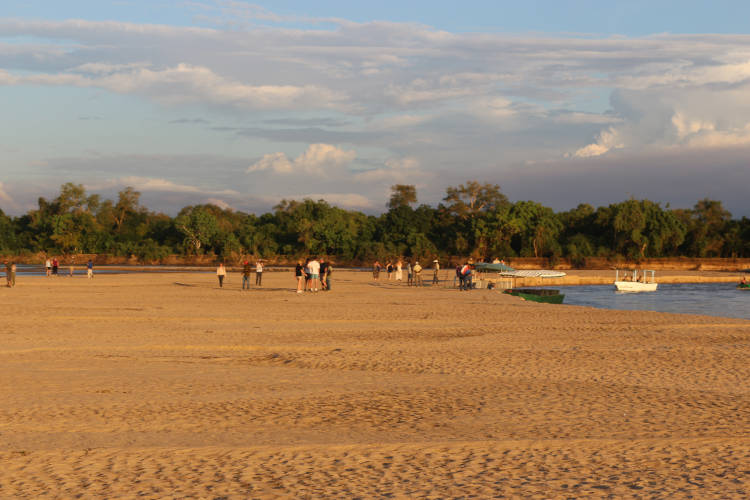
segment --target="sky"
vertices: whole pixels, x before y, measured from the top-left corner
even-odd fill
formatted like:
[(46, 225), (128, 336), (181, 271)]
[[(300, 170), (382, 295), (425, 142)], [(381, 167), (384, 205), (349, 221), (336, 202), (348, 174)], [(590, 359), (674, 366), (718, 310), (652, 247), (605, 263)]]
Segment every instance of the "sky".
[(337, 206), (373, 213), (384, 212), (392, 184), (415, 184), (420, 203), (438, 204), (447, 188), (471, 180), (498, 184), (511, 201), (531, 199), (561, 211), (586, 203), (598, 206), (633, 198), (647, 198), (675, 208), (689, 208), (702, 198), (720, 199), (735, 217), (750, 216), (750, 33), (750, 3), (742, 1), (465, 1), (353, 2), (349, 1), (131, 0), (28, 0), (4, 5), (0, 17), (0, 210), (16, 215), (35, 208), (39, 196), (54, 198), (65, 181), (84, 185), (91, 192), (112, 198), (128, 185), (137, 189), (148, 208), (173, 214), (184, 206), (205, 203), (255, 213), (267, 212), (282, 199), (322, 198)]

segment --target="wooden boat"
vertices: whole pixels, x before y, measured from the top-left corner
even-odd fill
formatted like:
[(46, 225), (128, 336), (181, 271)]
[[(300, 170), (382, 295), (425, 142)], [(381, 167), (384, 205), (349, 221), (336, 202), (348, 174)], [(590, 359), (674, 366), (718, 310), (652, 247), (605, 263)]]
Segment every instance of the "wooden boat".
[[(616, 275), (614, 283), (616, 290), (620, 292), (649, 292), (656, 291), (658, 286), (655, 280), (655, 271), (651, 270), (642, 270), (639, 278), (638, 270), (633, 270), (631, 275), (631, 271), (624, 271), (616, 270)], [(621, 271), (623, 279), (620, 279)]]
[(558, 304), (562, 304), (565, 296), (564, 294), (560, 294), (559, 290), (549, 289), (534, 289), (521, 288), (517, 289), (508, 289), (503, 292), (526, 300), (543, 303)]

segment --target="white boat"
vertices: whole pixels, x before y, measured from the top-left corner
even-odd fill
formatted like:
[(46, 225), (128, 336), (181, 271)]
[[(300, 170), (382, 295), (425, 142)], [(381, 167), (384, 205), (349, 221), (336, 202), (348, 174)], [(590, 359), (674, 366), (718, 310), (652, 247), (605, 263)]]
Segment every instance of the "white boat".
[(642, 270), (640, 276), (639, 275), (637, 270), (633, 270), (631, 276), (631, 271), (622, 271), (622, 280), (620, 270), (616, 270), (616, 275), (614, 283), (616, 290), (622, 292), (651, 292), (657, 290), (658, 285), (655, 280), (655, 271), (651, 270)]

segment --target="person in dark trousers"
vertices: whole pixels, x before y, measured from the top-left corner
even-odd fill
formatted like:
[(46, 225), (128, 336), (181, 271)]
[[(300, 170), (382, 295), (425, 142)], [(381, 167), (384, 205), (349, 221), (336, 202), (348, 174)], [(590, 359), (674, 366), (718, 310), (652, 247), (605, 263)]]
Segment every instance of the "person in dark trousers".
[(251, 266), (246, 259), (243, 264), (242, 281), (242, 290), (246, 289), (250, 290), (250, 277), (252, 270)]
[(319, 274), (321, 287), (321, 291), (325, 291), (327, 288), (326, 280), (327, 266), (328, 265), (326, 261), (321, 259), (320, 264), (320, 270)]
[(330, 261), (326, 263), (325, 280), (325, 285), (326, 283), (325, 290), (330, 292), (331, 288), (331, 275), (333, 271), (331, 262)]
[(216, 273), (218, 278), (219, 284), (220, 287), (223, 288), (223, 282), (226, 275), (226, 268), (225, 268), (223, 263), (220, 263), (217, 269)]
[(458, 264), (455, 269), (457, 280), (458, 278), (459, 285), (458, 287), (460, 292), (464, 290), (464, 277), (461, 271), (462, 267), (461, 264)]
[(256, 263), (256, 285), (261, 287), (262, 283), (263, 265), (263, 262), (260, 258)]

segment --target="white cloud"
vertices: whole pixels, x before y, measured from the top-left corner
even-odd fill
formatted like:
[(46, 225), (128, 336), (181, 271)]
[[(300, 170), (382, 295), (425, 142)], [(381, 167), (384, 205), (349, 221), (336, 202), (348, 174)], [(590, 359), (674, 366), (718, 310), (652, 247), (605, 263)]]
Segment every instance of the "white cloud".
[(246, 172), (250, 173), (270, 170), (276, 173), (283, 174), (293, 173), (293, 168), (292, 163), (288, 158), (284, 152), (277, 152), (275, 153), (265, 154), (260, 160), (249, 167)]
[(252, 165), (247, 169), (248, 173), (264, 171), (272, 171), (278, 174), (303, 173), (313, 175), (325, 175), (329, 169), (337, 169), (347, 165), (355, 159), (356, 151), (346, 151), (331, 144), (310, 144), (306, 151), (291, 162), (284, 153), (280, 152), (264, 155), (262, 159)]
[(18, 210), (19, 206), (14, 200), (7, 192), (4, 183), (0, 182), (0, 202), (10, 207), (12, 211)]
[(85, 189), (92, 190), (107, 188), (130, 186), (139, 191), (148, 192), (179, 193), (190, 193), (202, 195), (209, 195), (240, 196), (239, 191), (228, 189), (222, 189), (214, 190), (201, 188), (191, 185), (176, 183), (167, 179), (135, 176), (127, 176), (114, 179), (111, 179), (101, 183), (87, 184)]
[(583, 158), (603, 155), (613, 149), (619, 149), (624, 147), (624, 144), (617, 129), (612, 127), (601, 131), (596, 142), (588, 145), (577, 150), (574, 154), (575, 157)]

